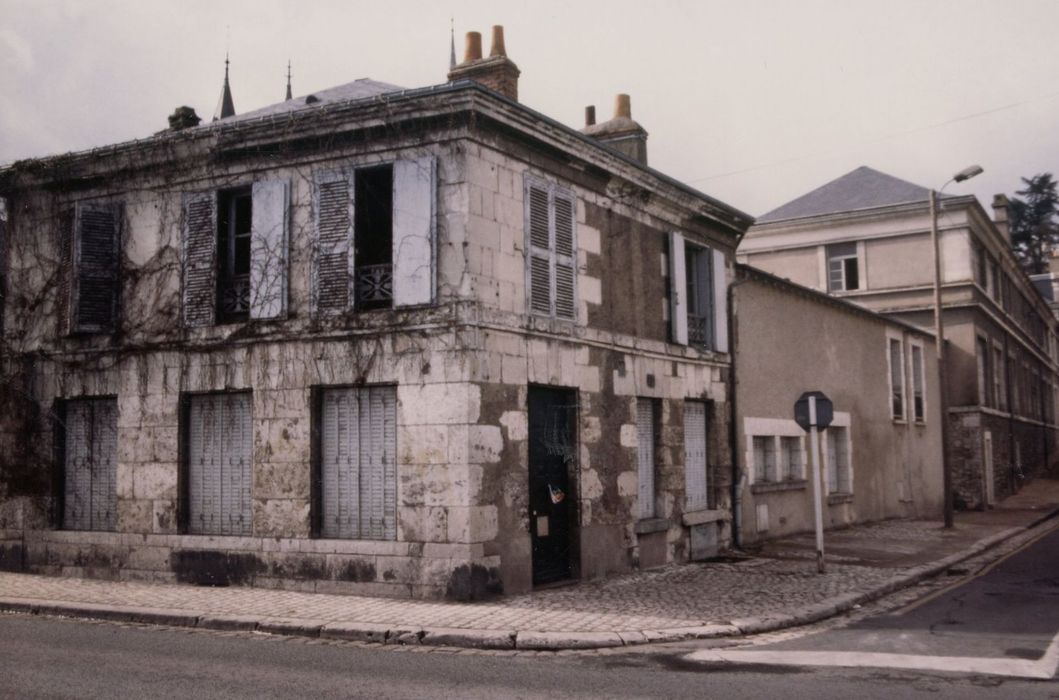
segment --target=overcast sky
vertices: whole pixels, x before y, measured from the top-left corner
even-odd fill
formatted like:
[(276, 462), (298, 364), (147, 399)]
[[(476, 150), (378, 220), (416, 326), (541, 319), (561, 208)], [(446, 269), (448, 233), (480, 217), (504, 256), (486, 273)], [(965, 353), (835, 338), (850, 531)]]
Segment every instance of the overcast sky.
[(633, 116), (648, 130), (651, 165), (751, 214), (759, 215), (863, 164), (928, 187), (939, 187), (956, 171), (977, 162), (986, 173), (946, 192), (977, 194), (986, 206), (994, 193), (1020, 189), (1019, 177), (1059, 170), (1059, 0), (841, 2), (837, 0), (791, 1), (536, 0), (526, 3), (468, 0), (422, 2), (302, 1), (0, 0), (0, 163), (82, 149), (146, 136), (165, 127), (173, 108), (187, 103), (208, 120), (220, 96), (225, 48), (230, 46), (232, 90), (237, 113), (282, 100), (287, 60), (292, 60), (296, 96), (365, 77), (410, 87), (443, 83), (448, 68), (450, 16), (455, 22), (458, 59), (466, 30), (481, 30), (487, 53), (491, 24), (504, 24), (508, 54), (521, 68), (520, 101), (573, 127), (582, 127), (584, 105), (595, 104), (601, 121), (610, 116), (616, 92), (631, 93)]

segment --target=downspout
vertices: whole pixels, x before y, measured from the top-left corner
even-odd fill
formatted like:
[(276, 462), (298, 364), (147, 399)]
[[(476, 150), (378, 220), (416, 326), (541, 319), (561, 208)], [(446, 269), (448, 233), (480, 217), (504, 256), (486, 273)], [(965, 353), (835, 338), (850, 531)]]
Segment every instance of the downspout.
[[(749, 280), (745, 279), (733, 281), (728, 287), (726, 298), (726, 312), (728, 317), (730, 362), (728, 390), (730, 412), (729, 431), (730, 455), (732, 468), (731, 489), (732, 515), (732, 546), (737, 549), (742, 549), (741, 533), (742, 527), (742, 472), (739, 461), (736, 388), (738, 384), (736, 380), (738, 333), (735, 310), (735, 288)], [(739, 269), (735, 267), (737, 277)]]

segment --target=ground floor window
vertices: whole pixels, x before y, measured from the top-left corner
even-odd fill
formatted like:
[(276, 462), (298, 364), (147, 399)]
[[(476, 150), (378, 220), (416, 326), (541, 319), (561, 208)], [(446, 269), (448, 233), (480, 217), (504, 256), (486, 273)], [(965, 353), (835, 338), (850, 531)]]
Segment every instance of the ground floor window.
[(251, 485), (252, 473), (252, 398), (249, 392), (196, 395), (188, 397), (186, 412), (187, 430), (186, 450), (187, 484), (187, 529), (191, 534), (248, 535), (252, 533)]
[(115, 530), (116, 523), (117, 401), (112, 398), (73, 399), (63, 403), (62, 415), (63, 453), (62, 528), (75, 530)]
[(320, 408), (318, 502), (320, 508), (319, 531), (323, 537), (396, 540), (396, 389), (391, 386), (327, 389), (322, 391)]
[(754, 472), (757, 482), (776, 482), (776, 455), (775, 440), (773, 436), (754, 436), (752, 440), (753, 446)]
[(657, 402), (653, 399), (645, 398), (637, 398), (637, 405), (638, 467), (639, 481), (639, 507), (641, 519), (648, 519), (656, 517), (656, 465), (655, 458)]
[(781, 448), (782, 470), (782, 477), (786, 480), (791, 481), (803, 479), (803, 463), (802, 438), (785, 436), (780, 438)]
[(848, 494), (852, 492), (851, 483), (851, 468), (849, 454), (848, 430), (844, 427), (831, 426), (826, 431), (828, 493)]

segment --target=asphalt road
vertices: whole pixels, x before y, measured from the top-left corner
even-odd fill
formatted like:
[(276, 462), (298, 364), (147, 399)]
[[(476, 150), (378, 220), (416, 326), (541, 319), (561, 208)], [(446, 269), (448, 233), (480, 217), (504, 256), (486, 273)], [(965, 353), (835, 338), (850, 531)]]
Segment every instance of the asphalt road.
[(968, 581), (939, 592), (899, 610), (806, 637), (746, 649), (696, 652), (690, 659), (703, 662), (751, 664), (760, 663), (788, 666), (871, 667), (950, 673), (988, 674), (999, 677), (1053, 679), (1059, 666), (1059, 529), (1055, 529), (993, 564)]
[(681, 658), (687, 651), (643, 649), (612, 654), (545, 654), (499, 655), (470, 651), (414, 650), (287, 637), (101, 623), (7, 614), (0, 616), (0, 696), (18, 698), (128, 697), (263, 698), (293, 697), (448, 698), (741, 698), (825, 699), (914, 697), (943, 698), (1051, 697), (1045, 684), (1010, 679), (925, 677), (901, 672), (864, 672), (829, 668), (808, 670), (778, 666), (713, 668)]

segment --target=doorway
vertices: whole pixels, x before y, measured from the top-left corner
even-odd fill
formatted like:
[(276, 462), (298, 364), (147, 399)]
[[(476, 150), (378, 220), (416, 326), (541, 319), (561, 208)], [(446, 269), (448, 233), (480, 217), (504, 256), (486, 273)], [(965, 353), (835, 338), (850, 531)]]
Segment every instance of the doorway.
[(532, 551), (532, 579), (534, 586), (570, 579), (573, 571), (572, 562), (577, 529), (576, 495), (571, 487), (571, 472), (576, 464), (577, 446), (576, 424), (577, 414), (577, 396), (575, 391), (542, 387), (530, 387), (528, 392), (529, 470), (529, 508)]

